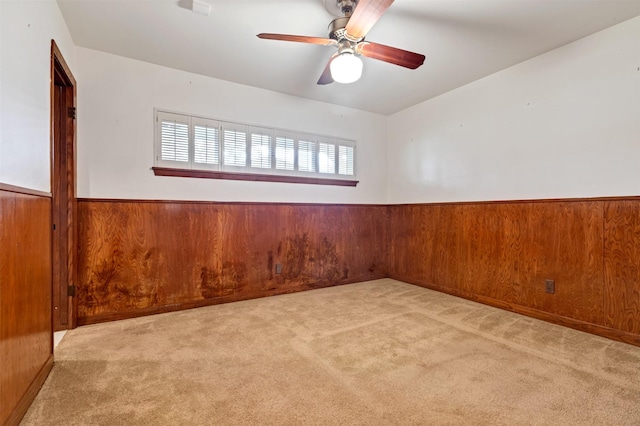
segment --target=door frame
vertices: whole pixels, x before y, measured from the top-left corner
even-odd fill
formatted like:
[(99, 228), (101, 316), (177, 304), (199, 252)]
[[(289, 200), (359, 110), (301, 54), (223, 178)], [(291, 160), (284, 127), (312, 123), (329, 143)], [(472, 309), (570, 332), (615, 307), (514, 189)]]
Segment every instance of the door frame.
[[(50, 144), (52, 211), (52, 288), (53, 302), (52, 309), (53, 331), (71, 329), (77, 327), (77, 298), (75, 294), (77, 271), (77, 213), (76, 180), (76, 81), (56, 43), (52, 39), (51, 44), (50, 77)], [(66, 281), (60, 278), (61, 271), (66, 272)], [(66, 252), (66, 262), (59, 255)], [(60, 315), (64, 310), (66, 315)], [(61, 188), (61, 181), (65, 187)]]

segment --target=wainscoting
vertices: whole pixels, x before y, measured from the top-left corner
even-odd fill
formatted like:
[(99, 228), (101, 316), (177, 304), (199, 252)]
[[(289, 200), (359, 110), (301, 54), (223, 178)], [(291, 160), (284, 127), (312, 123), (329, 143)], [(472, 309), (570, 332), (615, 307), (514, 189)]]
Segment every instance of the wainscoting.
[(0, 424), (17, 424), (24, 414), (46, 378), (53, 364), (52, 346), (51, 245), (51, 194), (0, 184), (0, 247), (2, 252), (0, 259)]
[(604, 324), (609, 327), (626, 332), (631, 333), (636, 336), (636, 343), (640, 342), (640, 199), (605, 203), (604, 210), (604, 231), (605, 235), (604, 246), (605, 255), (604, 260)]
[[(500, 202), (390, 206), (389, 276), (393, 278), (608, 337), (640, 346), (640, 198), (619, 199)], [(545, 279), (555, 280), (555, 294), (545, 294)]]
[[(119, 200), (78, 200), (78, 324), (85, 324), (388, 277), (408, 282), (640, 346), (640, 198), (462, 203), (421, 205), (325, 205), (186, 202)], [(51, 194), (0, 184), (0, 365), (0, 424), (17, 424), (52, 367)], [(545, 294), (544, 280), (555, 279), (555, 294)]]
[[(524, 201), (382, 206), (230, 203), (79, 199), (78, 324), (85, 324), (387, 277), (408, 282), (640, 346), (640, 198)], [(544, 293), (546, 279), (555, 280), (555, 294)]]
[(79, 199), (78, 324), (85, 324), (206, 305), (387, 277), (388, 206), (273, 204), (261, 204)]

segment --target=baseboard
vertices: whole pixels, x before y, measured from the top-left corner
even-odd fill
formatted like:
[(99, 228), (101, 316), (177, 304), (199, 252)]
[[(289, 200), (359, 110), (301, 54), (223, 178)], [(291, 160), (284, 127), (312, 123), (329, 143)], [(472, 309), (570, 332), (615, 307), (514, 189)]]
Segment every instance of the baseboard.
[[(245, 293), (237, 294), (215, 298), (164, 305), (113, 313), (101, 314), (88, 317), (84, 317), (78, 316), (78, 326), (93, 324), (164, 313), (215, 305), (278, 295), (295, 293), (303, 291), (349, 284), (363, 281), (355, 279), (353, 280), (346, 280), (339, 283), (315, 283), (295, 288), (288, 288), (267, 290), (258, 292)], [(386, 273), (381, 275), (368, 278), (368, 280), (372, 280), (386, 278)]]
[(640, 346), (640, 335), (635, 334), (603, 326), (547, 312), (510, 303), (496, 299), (459, 290), (419, 281), (391, 275), (389, 278), (448, 294), (516, 313), (548, 322), (618, 341), (630, 344), (636, 346)]
[(47, 378), (53, 366), (53, 360), (54, 362), (53, 354), (50, 354), (47, 360), (34, 379), (17, 405), (7, 418), (4, 425), (7, 426), (15, 426), (19, 424)]
[[(635, 334), (543, 311), (459, 290), (397, 276), (389, 275), (388, 276), (372, 277), (371, 279), (389, 278), (459, 297), (552, 323), (640, 347), (640, 335)], [(353, 281), (336, 284), (314, 284), (303, 288), (272, 290), (260, 292), (226, 296), (218, 298), (151, 307), (122, 312), (103, 314), (87, 317), (78, 317), (78, 325), (86, 325), (145, 316), (239, 301), (322, 288), (359, 282)]]

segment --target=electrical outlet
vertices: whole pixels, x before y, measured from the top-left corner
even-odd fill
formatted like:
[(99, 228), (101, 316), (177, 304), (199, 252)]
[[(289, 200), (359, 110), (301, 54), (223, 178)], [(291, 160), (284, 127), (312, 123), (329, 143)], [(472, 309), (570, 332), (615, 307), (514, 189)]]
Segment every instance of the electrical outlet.
[(279, 263), (275, 265), (275, 273), (277, 274), (281, 274), (282, 272), (282, 264), (279, 264)]
[(548, 279), (546, 280), (545, 281), (545, 293), (554, 294), (555, 292), (555, 281), (553, 280)]

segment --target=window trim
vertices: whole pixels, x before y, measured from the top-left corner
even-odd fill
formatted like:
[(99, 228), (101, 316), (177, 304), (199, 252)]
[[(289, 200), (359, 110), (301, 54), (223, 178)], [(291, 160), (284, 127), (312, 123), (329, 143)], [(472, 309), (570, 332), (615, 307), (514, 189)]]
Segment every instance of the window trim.
[[(354, 154), (351, 164), (346, 165), (353, 174), (340, 174), (339, 153), (341, 147), (348, 147), (355, 153), (357, 141), (339, 138), (245, 123), (235, 122), (176, 112), (164, 109), (154, 108), (154, 161), (152, 169), (155, 175), (253, 181), (261, 181), (320, 184), (346, 186), (356, 186), (359, 182), (356, 175), (356, 159)], [(165, 115), (188, 126), (188, 162), (162, 160), (162, 120)], [(217, 124), (218, 129), (218, 164), (195, 163), (195, 153), (195, 127), (198, 122)], [(242, 128), (246, 137), (246, 146), (247, 154), (245, 166), (234, 167), (224, 163), (225, 128)], [(269, 135), (270, 142), (271, 168), (252, 167), (252, 129), (264, 131), (263, 135)], [(293, 139), (294, 170), (277, 169), (276, 153), (277, 140), (281, 138)], [(298, 159), (301, 141), (313, 142), (315, 149), (313, 157), (315, 171), (311, 172), (299, 170)], [(334, 164), (334, 173), (320, 172), (319, 162), (321, 154), (319, 147), (324, 144), (333, 145), (335, 153)]]
[(253, 181), (306, 184), (327, 185), (351, 187), (355, 187), (359, 182), (358, 180), (300, 176), (290, 175), (280, 175), (253, 173), (246, 173), (192, 169), (182, 169), (170, 167), (154, 167), (151, 168), (156, 176), (184, 177), (193, 178), (220, 179), (232, 180)]

